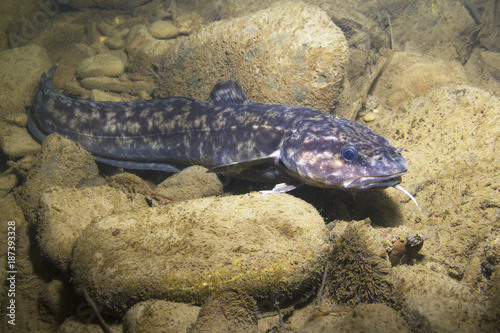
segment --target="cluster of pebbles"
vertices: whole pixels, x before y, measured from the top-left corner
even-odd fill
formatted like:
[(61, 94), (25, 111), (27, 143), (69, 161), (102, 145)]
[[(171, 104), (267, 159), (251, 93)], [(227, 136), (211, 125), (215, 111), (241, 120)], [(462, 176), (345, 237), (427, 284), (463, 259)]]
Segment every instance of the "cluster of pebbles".
[(78, 79), (81, 86), (90, 91), (88, 98), (97, 101), (120, 101), (142, 99), (140, 100), (150, 99), (154, 86), (151, 81), (144, 78), (131, 78), (124, 73), (130, 61), (136, 56), (149, 63), (157, 61), (172, 47), (173, 39), (180, 35), (186, 36), (201, 27), (201, 19), (196, 13), (186, 13), (175, 20), (157, 20), (147, 27), (143, 24), (135, 25), (129, 28), (119, 28), (123, 23), (120, 19), (116, 19), (115, 25), (104, 22), (99, 22), (94, 26), (100, 36), (96, 39), (98, 54), (87, 57), (77, 64), (75, 75)]

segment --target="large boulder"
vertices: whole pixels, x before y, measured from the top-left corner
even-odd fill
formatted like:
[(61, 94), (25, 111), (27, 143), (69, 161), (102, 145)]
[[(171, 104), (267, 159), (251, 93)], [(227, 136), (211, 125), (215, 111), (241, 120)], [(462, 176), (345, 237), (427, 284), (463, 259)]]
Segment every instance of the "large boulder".
[(159, 96), (188, 96), (203, 100), (207, 98), (211, 89), (219, 80), (233, 79), (240, 83), (251, 101), (309, 106), (327, 111), (332, 110), (343, 91), (344, 69), (348, 59), (346, 39), (341, 30), (334, 24), (326, 13), (318, 7), (304, 3), (286, 2), (243, 17), (215, 22), (184, 38), (177, 38), (164, 55), (163, 63), (157, 83), (161, 86), (158, 92)]
[(329, 247), (327, 232), (323, 219), (310, 204), (287, 194), (269, 195), (255, 193), (241, 196), (213, 197), (179, 202), (171, 205), (137, 210), (121, 214), (112, 215), (90, 224), (76, 242), (71, 265), (75, 285), (86, 289), (97, 304), (110, 314), (120, 315), (137, 302), (158, 298), (176, 302), (202, 303), (213, 293), (228, 289), (238, 289), (256, 298), (273, 299), (277, 293), (285, 297), (292, 297), (305, 292), (316, 284), (324, 269), (325, 260)]
[(24, 115), (27, 107), (33, 104), (35, 93), (39, 83), (41, 74), (46, 71), (53, 64), (46, 50), (38, 45), (30, 45), (9, 50), (0, 53), (0, 119), (6, 119), (11, 120), (12, 118)]

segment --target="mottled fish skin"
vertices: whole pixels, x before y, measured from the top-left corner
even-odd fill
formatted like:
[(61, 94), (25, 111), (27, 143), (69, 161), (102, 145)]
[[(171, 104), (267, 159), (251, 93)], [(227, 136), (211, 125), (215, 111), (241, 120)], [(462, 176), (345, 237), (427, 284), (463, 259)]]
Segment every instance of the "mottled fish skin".
[[(34, 105), (28, 113), (28, 125), (33, 135), (41, 141), (50, 133), (58, 133), (82, 144), (100, 161), (125, 168), (150, 169), (176, 172), (189, 165), (197, 164), (232, 176), (270, 182), (285, 182), (293, 185), (308, 184), (313, 186), (360, 190), (393, 186), (401, 183), (401, 175), (407, 172), (407, 165), (399, 150), (392, 147), (387, 139), (358, 123), (317, 110), (303, 107), (248, 102), (242, 88), (233, 81), (226, 81), (216, 85), (211, 94), (211, 102), (207, 103), (187, 98), (173, 97), (136, 102), (97, 102), (69, 97), (51, 88), (55, 65), (47, 74), (43, 74)], [(295, 188), (291, 186), (284, 191)]]

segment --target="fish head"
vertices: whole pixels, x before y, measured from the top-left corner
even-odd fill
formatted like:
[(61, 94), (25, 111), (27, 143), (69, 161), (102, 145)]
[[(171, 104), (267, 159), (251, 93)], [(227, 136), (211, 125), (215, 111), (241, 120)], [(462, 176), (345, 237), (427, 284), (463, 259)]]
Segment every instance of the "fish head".
[(328, 121), (320, 121), (302, 124), (297, 131), (285, 139), (281, 148), (280, 159), (290, 174), (301, 182), (312, 186), (334, 188), (349, 190), (358, 190), (381, 189), (398, 185), (401, 181), (401, 176), (407, 172), (407, 162), (401, 154), (402, 149), (397, 149), (392, 146), (387, 138), (377, 134), (369, 128), (361, 124), (342, 118), (335, 117)]

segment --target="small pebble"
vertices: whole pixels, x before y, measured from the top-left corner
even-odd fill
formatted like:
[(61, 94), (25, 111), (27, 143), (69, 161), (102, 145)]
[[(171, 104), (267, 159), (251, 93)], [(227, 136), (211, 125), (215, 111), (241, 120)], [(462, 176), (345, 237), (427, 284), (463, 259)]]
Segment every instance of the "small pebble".
[(185, 332), (191, 332), (190, 328), (196, 320), (200, 311), (199, 307), (189, 304), (169, 302), (164, 300), (152, 300), (137, 303), (130, 309), (129, 309), (124, 317), (124, 333), (141, 332)]
[(103, 91), (97, 89), (93, 89), (90, 93), (89, 98), (94, 101), (106, 101), (123, 102), (123, 100), (119, 95)]
[(26, 127), (27, 125), (27, 115), (25, 114), (15, 114), (7, 116), (8, 123), (9, 122), (14, 124), (17, 126), (22, 127)]
[(149, 32), (153, 37), (162, 39), (166, 39), (176, 37), (179, 33), (179, 31), (175, 25), (170, 21), (165, 21), (161, 20), (153, 23), (149, 29)]
[(223, 186), (216, 174), (207, 172), (207, 169), (201, 166), (195, 165), (196, 166), (191, 166), (171, 176), (158, 185), (155, 190), (156, 192), (169, 197), (174, 197), (178, 199), (187, 200), (211, 196), (223, 195)]
[(154, 86), (153, 84), (147, 81), (137, 81), (121, 80), (120, 78), (102, 77), (90, 77), (81, 80), (80, 83), (84, 88), (89, 89), (96, 89), (106, 91), (111, 91), (119, 93), (123, 93), (136, 94), (140, 91), (145, 91), (149, 92), (153, 90)]
[(144, 25), (139, 25), (131, 28), (127, 36), (125, 49), (129, 57), (135, 55), (145, 46), (155, 42), (158, 40), (151, 36), (151, 35), (147, 29)]
[(41, 149), (41, 145), (36, 141), (32, 137), (28, 132), (26, 128), (19, 127), (15, 126), (9, 126), (3, 129), (2, 138), (2, 142), (0, 142), (0, 146), (6, 156), (13, 158), (17, 158), (22, 157), (28, 155), (33, 155), (38, 153)]
[(366, 122), (370, 122), (374, 120), (375, 120), (376, 116), (377, 115), (373, 112), (371, 111), (367, 113), (363, 116), (363, 120)]
[(123, 30), (117, 32), (112, 36), (105, 41), (106, 46), (111, 49), (114, 50), (120, 49), (124, 48), (125, 44), (125, 38), (128, 34), (130, 30), (131, 29), (125, 28), (127, 29), (121, 29)]
[(112, 36), (115, 32), (115, 28), (111, 25), (108, 24), (104, 22), (99, 22), (97, 25), (97, 29), (102, 35), (107, 36)]
[(110, 54), (106, 53), (104, 54), (100, 54), (86, 59), (81, 62), (77, 69), (77, 74), (79, 78), (85, 78), (99, 76), (114, 77), (118, 76), (123, 73), (125, 67), (123, 62), (120, 58)]
[(105, 45), (109, 48), (113, 50), (115, 50), (123, 48), (125, 45), (125, 41), (122, 37), (118, 36), (114, 36), (110, 38), (109, 38), (105, 41)]
[(140, 100), (150, 100), (152, 99), (151, 95), (147, 92), (143, 90), (139, 91), (137, 95), (138, 95)]

